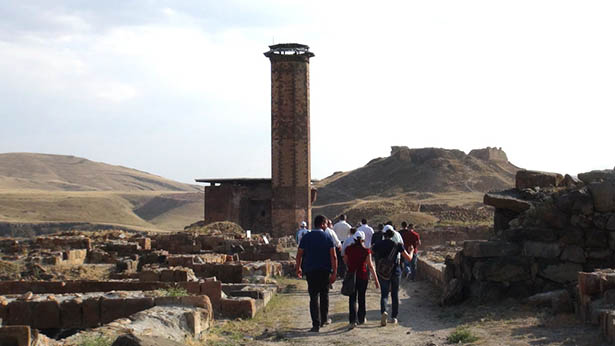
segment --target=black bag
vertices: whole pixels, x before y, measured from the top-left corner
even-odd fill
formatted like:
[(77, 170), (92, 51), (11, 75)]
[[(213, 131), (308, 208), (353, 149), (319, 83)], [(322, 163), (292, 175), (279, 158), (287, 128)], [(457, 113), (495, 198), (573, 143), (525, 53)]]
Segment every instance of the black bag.
[(376, 266), (376, 271), (379, 277), (384, 280), (390, 280), (392, 275), (393, 270), (397, 263), (397, 244), (395, 244), (388, 256), (378, 260)]
[(346, 272), (343, 281), (341, 290), (341, 294), (346, 296), (350, 296), (354, 294), (356, 287), (355, 288), (356, 280), (356, 272)]

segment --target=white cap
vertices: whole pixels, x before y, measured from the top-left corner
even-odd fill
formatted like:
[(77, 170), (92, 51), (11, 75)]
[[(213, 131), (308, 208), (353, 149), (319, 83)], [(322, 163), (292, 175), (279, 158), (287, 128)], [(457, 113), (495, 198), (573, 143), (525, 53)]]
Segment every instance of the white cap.
[(301, 227), (307, 227), (307, 223), (304, 221), (301, 222)]
[(363, 239), (363, 240), (365, 239), (365, 235), (363, 231), (357, 231), (353, 234), (353, 238), (356, 240)]
[(384, 229), (383, 227), (383, 232), (387, 232), (389, 229), (393, 231), (395, 229), (390, 225), (385, 225)]

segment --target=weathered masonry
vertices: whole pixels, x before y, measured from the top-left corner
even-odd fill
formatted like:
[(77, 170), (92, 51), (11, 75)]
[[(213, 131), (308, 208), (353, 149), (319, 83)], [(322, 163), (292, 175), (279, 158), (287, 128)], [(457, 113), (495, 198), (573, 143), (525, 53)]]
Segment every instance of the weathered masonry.
[(311, 218), (310, 130), (309, 83), (309, 59), (314, 56), (307, 45), (293, 44), (279, 44), (270, 47), (270, 51), (264, 54), (271, 60), (271, 75), (272, 163), (272, 222), (273, 230), (294, 230), (299, 222), (304, 221), (310, 222)]
[(309, 60), (314, 55), (306, 45), (292, 43), (271, 45), (269, 50), (263, 54), (271, 60), (271, 149), (272, 179), (254, 179), (250, 178), (230, 179), (199, 179), (195, 181), (209, 184), (205, 189), (205, 203), (204, 218), (206, 222), (231, 221), (256, 232), (267, 232), (276, 237), (293, 234), (301, 221), (311, 222), (311, 206), (316, 197), (316, 191), (311, 185), (310, 145)]

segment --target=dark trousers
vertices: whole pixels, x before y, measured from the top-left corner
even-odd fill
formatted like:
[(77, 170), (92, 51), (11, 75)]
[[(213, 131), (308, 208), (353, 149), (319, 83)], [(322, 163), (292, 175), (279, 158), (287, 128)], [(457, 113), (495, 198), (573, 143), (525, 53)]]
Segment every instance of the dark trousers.
[(346, 269), (346, 265), (343, 260), (343, 257), (340, 250), (337, 248), (336, 247), (336, 252), (338, 263), (338, 269), (337, 271), (338, 277), (343, 278), (345, 275)]
[[(362, 323), (365, 321), (366, 309), (366, 292), (368, 284), (368, 281), (357, 278), (356, 281), (354, 294), (349, 297), (349, 323)], [(357, 314), (357, 300), (358, 302), (358, 317)]]
[(329, 271), (313, 271), (306, 274), (310, 299), (310, 313), (313, 327), (318, 328), (327, 321), (328, 317), (329, 299), (329, 279), (330, 275)]
[(398, 295), (399, 291), (399, 287), (400, 275), (392, 275), (390, 280), (386, 280), (379, 278), (380, 285), (381, 291), (381, 314), (386, 311), (386, 306), (388, 301), (389, 291), (390, 290), (392, 302), (391, 304), (392, 306), (391, 317), (396, 318), (398, 314), (399, 304), (399, 297)]

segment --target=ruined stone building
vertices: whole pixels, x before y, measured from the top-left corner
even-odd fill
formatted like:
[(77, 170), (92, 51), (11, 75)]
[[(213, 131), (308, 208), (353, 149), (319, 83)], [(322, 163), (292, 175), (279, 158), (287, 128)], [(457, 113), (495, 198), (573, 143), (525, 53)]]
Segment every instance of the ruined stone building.
[(314, 56), (307, 45), (289, 43), (273, 45), (263, 54), (271, 60), (271, 153), (272, 175), (271, 179), (199, 179), (195, 181), (209, 184), (205, 189), (205, 197), (204, 218), (206, 222), (225, 221), (232, 221), (255, 232), (268, 232), (275, 236), (294, 234), (300, 221), (311, 222), (311, 206), (316, 196), (316, 192), (311, 186), (310, 145), (309, 68), (309, 59)]

